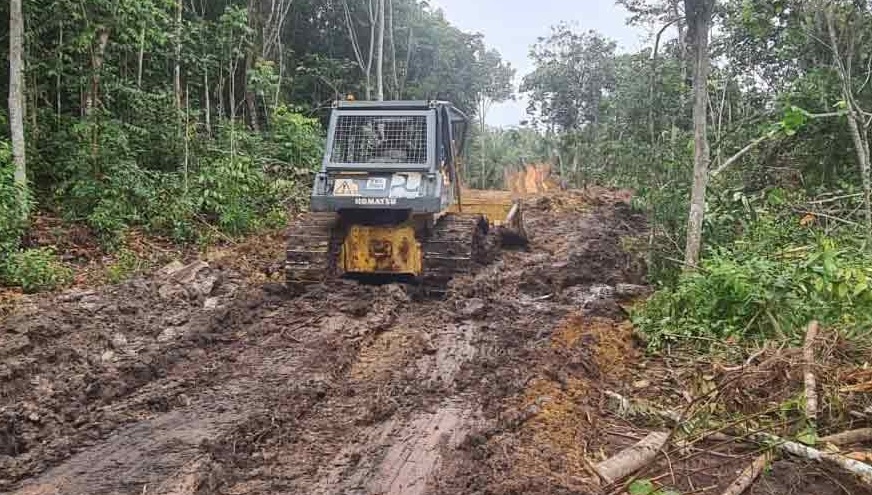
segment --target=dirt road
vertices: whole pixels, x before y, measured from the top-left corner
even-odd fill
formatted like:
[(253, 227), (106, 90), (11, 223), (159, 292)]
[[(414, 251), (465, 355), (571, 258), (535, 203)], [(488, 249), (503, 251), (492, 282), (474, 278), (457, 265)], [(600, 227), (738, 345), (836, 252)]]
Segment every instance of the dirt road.
[(528, 229), (534, 241), (528, 251), (508, 251), (473, 277), (457, 280), (443, 300), (413, 300), (400, 285), (368, 286), (342, 280), (291, 298), (276, 285), (252, 285), (233, 272), (202, 264), (169, 267), (156, 275), (94, 292), (75, 292), (33, 299), (0, 324), (0, 490), (18, 494), (332, 494), (589, 493), (591, 488), (583, 457), (598, 450), (607, 453), (633, 442), (605, 433), (597, 421), (602, 389), (622, 381), (622, 364), (639, 357), (621, 305), (643, 294), (644, 264), (632, 247), (646, 233), (644, 218), (630, 210), (624, 195), (604, 193), (593, 198), (579, 193), (532, 201), (527, 208)]

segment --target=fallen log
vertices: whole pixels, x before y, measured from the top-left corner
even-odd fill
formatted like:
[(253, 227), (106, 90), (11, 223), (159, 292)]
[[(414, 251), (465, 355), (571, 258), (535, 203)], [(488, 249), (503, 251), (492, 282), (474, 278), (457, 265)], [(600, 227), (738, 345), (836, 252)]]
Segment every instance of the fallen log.
[(804, 374), (805, 392), (805, 415), (808, 426), (811, 432), (816, 436), (817, 428), (817, 418), (818, 400), (816, 388), (816, 378), (814, 372), (815, 361), (814, 342), (817, 337), (819, 329), (818, 322), (814, 321), (809, 324), (807, 331), (803, 347)]
[(756, 433), (749, 436), (749, 438), (760, 443), (766, 444), (770, 444), (784, 453), (810, 460), (836, 466), (855, 475), (858, 479), (871, 488), (872, 488), (872, 466), (839, 454), (823, 452), (814, 448), (806, 446), (796, 442), (786, 440), (780, 437), (766, 433)]
[(872, 441), (872, 428), (862, 428), (838, 433), (830, 435), (820, 438), (820, 442), (825, 443), (829, 443), (837, 446), (854, 444), (868, 442)]
[(772, 460), (772, 453), (768, 451), (755, 459), (721, 495), (742, 495), (754, 482), (766, 468)]
[(648, 465), (654, 460), (666, 443), (670, 435), (668, 432), (653, 432), (642, 440), (631, 447), (624, 450), (612, 457), (595, 465), (595, 471), (606, 483), (614, 483)]

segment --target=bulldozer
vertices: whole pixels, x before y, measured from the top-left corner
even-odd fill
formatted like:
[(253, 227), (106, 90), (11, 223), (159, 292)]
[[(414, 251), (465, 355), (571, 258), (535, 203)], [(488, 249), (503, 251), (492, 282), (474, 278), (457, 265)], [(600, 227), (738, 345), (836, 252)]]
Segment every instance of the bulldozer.
[(463, 187), (460, 177), (461, 159), (469, 118), (448, 101), (337, 101), (331, 109), (324, 158), (313, 184), (309, 212), (298, 216), (290, 225), (285, 269), (287, 285), (294, 289), (340, 277), (376, 278), (410, 282), (435, 290), (444, 289), (449, 281), (458, 275), (470, 273), (488, 261), (492, 249), (502, 244), (524, 244), (526, 240), (521, 203), (508, 192), (490, 191), (472, 191)]

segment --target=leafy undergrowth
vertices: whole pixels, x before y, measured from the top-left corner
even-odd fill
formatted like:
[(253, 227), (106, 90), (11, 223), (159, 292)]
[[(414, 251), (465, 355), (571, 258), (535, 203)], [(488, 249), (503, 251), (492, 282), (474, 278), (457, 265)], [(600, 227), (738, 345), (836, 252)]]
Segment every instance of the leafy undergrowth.
[(795, 201), (773, 200), (774, 193), (755, 204), (742, 197), (740, 201), (728, 204), (716, 201), (708, 222), (709, 241), (712, 245), (696, 271), (682, 274), (675, 283), (664, 286), (634, 315), (634, 323), (649, 340), (650, 348), (657, 349), (677, 343), (710, 347), (711, 342), (760, 342), (770, 339), (795, 343), (800, 340), (808, 323), (814, 319), (854, 340), (864, 340), (872, 330), (872, 253), (864, 243), (864, 233), (858, 229), (823, 224), (823, 218), (811, 213), (796, 213)]
[(284, 245), (283, 232), (279, 229), (258, 231), (236, 239), (217, 233), (206, 226), (201, 238), (210, 240), (195, 244), (179, 244), (169, 238), (152, 235), (140, 230), (130, 229), (111, 249), (101, 243), (98, 233), (83, 224), (70, 224), (57, 217), (40, 214), (33, 218), (30, 229), (23, 238), (24, 248), (11, 250), (0, 264), (0, 287), (6, 286), (0, 293), (0, 308), (11, 305), (22, 293), (50, 292), (71, 287), (93, 288), (122, 282), (133, 277), (146, 275), (174, 260), (189, 261), (200, 258), (219, 266), (230, 268), (253, 280), (263, 281), (281, 274), (275, 261), (280, 259)]

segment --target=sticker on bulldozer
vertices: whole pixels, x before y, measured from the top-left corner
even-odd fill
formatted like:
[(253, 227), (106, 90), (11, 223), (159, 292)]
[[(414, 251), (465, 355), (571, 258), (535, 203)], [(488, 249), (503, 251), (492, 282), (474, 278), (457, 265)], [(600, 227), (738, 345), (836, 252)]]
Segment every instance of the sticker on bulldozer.
[(359, 189), (358, 185), (354, 179), (337, 179), (334, 187), (333, 194), (336, 196), (357, 196), (359, 193)]

